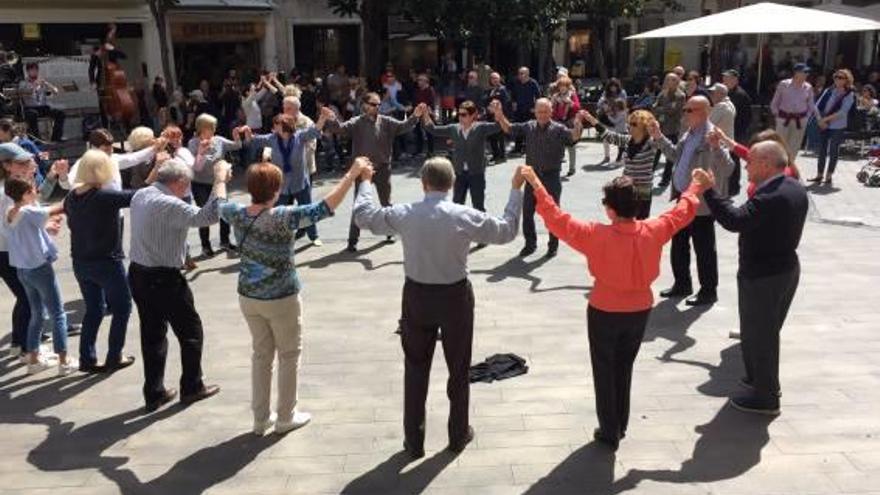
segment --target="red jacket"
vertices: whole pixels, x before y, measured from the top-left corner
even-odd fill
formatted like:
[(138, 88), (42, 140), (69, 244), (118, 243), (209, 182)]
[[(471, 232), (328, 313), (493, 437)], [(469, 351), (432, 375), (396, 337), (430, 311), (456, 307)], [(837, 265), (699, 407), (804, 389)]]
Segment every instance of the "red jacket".
[(553, 108), (552, 119), (558, 122), (562, 122), (564, 123), (574, 117), (581, 108), (579, 98), (576, 91), (572, 91), (572, 101), (570, 105), (553, 100)]
[(663, 246), (670, 241), (675, 233), (690, 223), (695, 217), (699, 201), (695, 187), (691, 186), (680, 198), (674, 207), (657, 218), (609, 225), (596, 222), (585, 222), (577, 220), (561, 210), (544, 188), (535, 190), (537, 212), (543, 219), (549, 231), (576, 250), (586, 256), (589, 272), (594, 278), (593, 288), (589, 296), (589, 304), (596, 309), (608, 312), (639, 312), (653, 307), (653, 294), (650, 286), (658, 276)]

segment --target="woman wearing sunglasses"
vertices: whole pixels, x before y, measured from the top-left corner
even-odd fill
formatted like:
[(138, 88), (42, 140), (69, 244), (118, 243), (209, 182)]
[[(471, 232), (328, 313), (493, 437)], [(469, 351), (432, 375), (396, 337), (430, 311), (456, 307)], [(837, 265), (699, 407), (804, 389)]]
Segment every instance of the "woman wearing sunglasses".
[[(837, 164), (839, 153), (839, 147), (843, 139), (843, 132), (847, 129), (849, 109), (855, 104), (855, 95), (853, 91), (853, 75), (848, 69), (840, 69), (833, 76), (834, 84), (823, 92), (816, 105), (819, 114), (817, 123), (819, 128), (818, 170), (816, 176), (808, 181), (816, 183), (832, 184), (832, 178)], [(825, 168), (827, 158), (828, 164), (827, 174)]]
[(624, 166), (623, 175), (631, 178), (637, 194), (637, 207), (635, 219), (646, 219), (650, 215), (653, 181), (653, 165), (655, 154), (657, 149), (649, 135), (648, 130), (649, 125), (655, 121), (654, 116), (646, 110), (636, 110), (629, 115), (627, 121), (628, 133), (620, 133), (608, 130), (593, 115), (586, 113), (585, 117), (586, 121), (595, 127), (604, 143), (616, 145), (624, 152), (622, 158)]

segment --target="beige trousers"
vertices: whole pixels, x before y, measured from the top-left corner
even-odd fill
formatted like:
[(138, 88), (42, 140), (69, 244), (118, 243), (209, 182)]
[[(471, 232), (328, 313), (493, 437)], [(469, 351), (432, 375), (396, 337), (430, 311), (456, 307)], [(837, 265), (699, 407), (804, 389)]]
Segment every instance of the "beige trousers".
[(252, 335), (252, 407), (255, 421), (260, 422), (268, 420), (270, 416), (271, 385), (273, 362), (277, 352), (278, 358), (277, 387), (278, 395), (276, 409), (278, 421), (290, 422), (297, 402), (297, 377), (302, 345), (302, 307), (300, 295), (296, 294), (281, 299), (271, 300), (261, 300), (239, 296), (240, 307)]
[(794, 119), (790, 120), (788, 125), (784, 125), (786, 119), (776, 119), (776, 131), (786, 143), (793, 155), (792, 160), (796, 158), (801, 148), (806, 131), (806, 127), (808, 122), (808, 116), (800, 119), (801, 125), (799, 130)]

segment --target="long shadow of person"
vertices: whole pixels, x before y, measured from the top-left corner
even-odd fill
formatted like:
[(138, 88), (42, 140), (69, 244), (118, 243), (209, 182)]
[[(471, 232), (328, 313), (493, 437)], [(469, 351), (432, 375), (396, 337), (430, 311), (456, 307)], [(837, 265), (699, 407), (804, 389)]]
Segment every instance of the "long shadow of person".
[(129, 469), (118, 469), (108, 464), (101, 472), (115, 483), (124, 495), (154, 495), (177, 494), (198, 495), (214, 486), (231, 478), (256, 459), (259, 454), (281, 440), (283, 436), (278, 435), (256, 436), (251, 433), (244, 433), (220, 443), (200, 450), (185, 458), (178, 461), (165, 473), (144, 483)]
[(402, 472), (406, 466), (413, 462), (409, 454), (405, 451), (397, 452), (372, 469), (353, 480), (342, 489), (341, 493), (348, 495), (397, 494), (417, 494), (423, 492), (438, 474), (456, 459), (457, 455), (447, 450), (443, 450), (428, 458), (412, 469), (406, 472)]
[(700, 436), (689, 459), (683, 462), (678, 470), (631, 470), (613, 485), (614, 493), (618, 493), (636, 488), (641, 481), (648, 480), (671, 483), (708, 483), (734, 478), (747, 472), (761, 461), (761, 450), (769, 441), (769, 424), (773, 421), (773, 417), (744, 414), (725, 404), (711, 421), (695, 428)]
[(579, 448), (549, 473), (531, 486), (524, 494), (529, 495), (563, 495), (606, 494), (611, 493), (611, 488), (614, 478), (615, 454), (607, 448), (596, 442), (592, 442)]
[(715, 397), (726, 397), (730, 395), (732, 386), (737, 378), (737, 374), (742, 368), (736, 364), (742, 362), (741, 353), (741, 345), (737, 343), (722, 350), (720, 354), (721, 360), (718, 365), (692, 360), (681, 359), (669, 357), (665, 358), (661, 357), (657, 359), (666, 362), (684, 364), (693, 366), (705, 369), (709, 373), (709, 377), (708, 381), (698, 386), (696, 390), (705, 395)]
[(530, 292), (537, 292), (542, 279), (530, 273), (548, 262), (550, 258), (542, 257), (527, 262), (521, 257), (517, 256), (512, 258), (498, 266), (488, 269), (484, 269), (470, 270), (474, 274), (484, 274), (489, 275), (485, 280), (490, 283), (498, 283), (510, 278), (522, 279), (530, 283)]
[(688, 349), (696, 344), (696, 340), (686, 334), (688, 330), (705, 312), (709, 310), (711, 306), (700, 306), (692, 307), (683, 311), (679, 310), (675, 299), (665, 299), (655, 306), (650, 315), (643, 342), (651, 342), (658, 338), (662, 338), (674, 344), (666, 350), (660, 358), (662, 360), (668, 360), (673, 356)]
[(373, 271), (386, 266), (395, 265), (402, 265), (403, 261), (397, 261), (382, 263), (378, 265), (374, 265), (371, 259), (364, 257), (389, 243), (382, 241), (372, 245), (365, 249), (359, 250), (355, 253), (351, 253), (344, 251), (331, 254), (306, 262), (297, 264), (295, 268), (309, 268), (313, 269), (324, 268), (339, 263), (360, 263), (366, 271)]

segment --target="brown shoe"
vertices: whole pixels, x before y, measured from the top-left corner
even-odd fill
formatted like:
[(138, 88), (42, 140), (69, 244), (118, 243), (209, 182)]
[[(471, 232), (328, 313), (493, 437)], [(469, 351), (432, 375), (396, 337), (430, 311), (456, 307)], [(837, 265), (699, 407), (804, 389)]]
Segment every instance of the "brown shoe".
[(166, 389), (162, 395), (158, 399), (146, 403), (145, 408), (145, 413), (151, 413), (157, 410), (164, 405), (172, 401), (177, 395), (177, 390), (173, 389)]
[(199, 401), (209, 398), (215, 395), (220, 392), (220, 387), (216, 385), (206, 385), (200, 391), (190, 394), (185, 395), (181, 395), (180, 399), (181, 403), (188, 405), (193, 403)]

